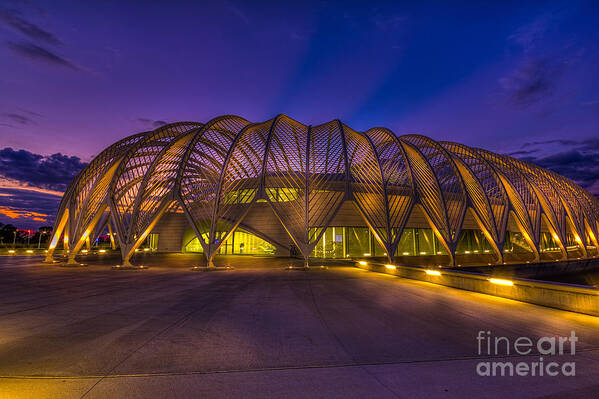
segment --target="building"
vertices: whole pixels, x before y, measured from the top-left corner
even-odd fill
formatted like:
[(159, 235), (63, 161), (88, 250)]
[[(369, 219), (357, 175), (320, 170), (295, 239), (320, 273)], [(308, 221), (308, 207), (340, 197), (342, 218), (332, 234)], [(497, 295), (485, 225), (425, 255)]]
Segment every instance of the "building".
[(73, 181), (60, 204), (47, 259), (60, 244), (72, 263), (82, 247), (108, 230), (114, 245), (119, 245), (124, 265), (139, 248), (158, 251), (202, 252), (209, 265), (216, 254), (272, 254), (303, 257), (340, 258), (382, 257), (396, 263), (466, 265), (537, 262), (594, 257), (598, 255), (599, 201), (572, 181), (527, 162), (452, 142), (438, 142), (421, 135), (398, 136), (383, 127), (358, 133), (337, 120), (317, 126), (306, 126), (282, 114), (266, 122), (252, 123), (238, 116), (220, 116), (206, 123), (180, 122), (125, 138), (104, 150)]

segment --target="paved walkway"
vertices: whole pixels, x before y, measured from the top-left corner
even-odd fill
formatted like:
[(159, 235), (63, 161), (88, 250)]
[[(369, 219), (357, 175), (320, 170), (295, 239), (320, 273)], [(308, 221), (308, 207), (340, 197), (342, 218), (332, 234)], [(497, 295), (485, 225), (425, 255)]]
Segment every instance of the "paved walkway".
[[(0, 398), (70, 398), (227, 397), (460, 398), (595, 398), (599, 389), (599, 318), (576, 314), (350, 268), (332, 267), (327, 270), (286, 271), (276, 267), (205, 273), (192, 272), (181, 266), (177, 268), (154, 267), (143, 271), (114, 271), (105, 266), (70, 269), (36, 264), (41, 258), (1, 257), (0, 268)], [(506, 336), (513, 342), (517, 337), (568, 336), (573, 329), (579, 338), (576, 356), (564, 356), (545, 361), (576, 362), (576, 377), (477, 377), (476, 364), (482, 361), (538, 362), (539, 353), (518, 357), (492, 358), (477, 355), (477, 332), (490, 330), (494, 336)]]

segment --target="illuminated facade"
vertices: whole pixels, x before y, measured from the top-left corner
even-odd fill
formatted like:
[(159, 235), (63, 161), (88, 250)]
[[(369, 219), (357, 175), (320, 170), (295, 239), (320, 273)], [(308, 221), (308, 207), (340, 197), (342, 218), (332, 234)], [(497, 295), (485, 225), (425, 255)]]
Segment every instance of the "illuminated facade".
[(357, 132), (337, 120), (317, 126), (307, 126), (281, 115), (263, 123), (252, 123), (238, 116), (221, 116), (204, 124), (191, 122), (172, 123), (152, 131), (129, 136), (104, 150), (72, 182), (61, 202), (48, 254), (49, 261), (56, 247), (61, 245), (72, 263), (81, 249), (106, 230), (120, 250), (125, 265), (140, 246), (158, 250), (201, 252), (209, 265), (216, 254), (273, 254), (328, 258), (386, 257), (388, 262), (431, 264), (480, 264), (529, 261), (533, 262), (598, 256), (599, 202), (595, 197), (566, 178), (526, 162), (452, 142), (438, 142), (421, 135), (398, 136), (384, 127)]

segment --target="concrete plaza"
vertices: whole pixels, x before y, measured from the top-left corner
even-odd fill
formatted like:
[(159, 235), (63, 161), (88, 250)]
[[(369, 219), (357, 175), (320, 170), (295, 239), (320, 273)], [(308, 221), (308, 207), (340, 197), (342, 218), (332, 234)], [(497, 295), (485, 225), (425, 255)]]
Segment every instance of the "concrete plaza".
[[(149, 270), (110, 270), (110, 261), (82, 268), (62, 268), (55, 265), (41, 265), (41, 257), (0, 257), (0, 398), (33, 398), (264, 397), (423, 398), (592, 398), (599, 393), (599, 318), (587, 316), (347, 267), (293, 271), (282, 270), (287, 260), (272, 261), (246, 257), (247, 268), (207, 273), (190, 271), (184, 258), (152, 257)], [(477, 338), (478, 331), (491, 331), (494, 336), (504, 336), (513, 341), (518, 337), (568, 336), (574, 330), (579, 338), (576, 356), (559, 356), (556, 361), (576, 361), (576, 376), (480, 377), (475, 370), (480, 361), (538, 361), (540, 354), (494, 358), (478, 354)], [(166, 263), (179, 265), (164, 268)]]

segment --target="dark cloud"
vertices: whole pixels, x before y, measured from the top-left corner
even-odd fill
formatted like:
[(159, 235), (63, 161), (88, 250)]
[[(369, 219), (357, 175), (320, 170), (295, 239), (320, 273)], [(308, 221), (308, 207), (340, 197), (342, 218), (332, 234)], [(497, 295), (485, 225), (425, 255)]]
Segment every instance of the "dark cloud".
[(520, 156), (527, 155), (538, 152), (540, 150), (536, 149), (532, 149), (534, 150), (521, 150), (509, 153), (508, 154), (508, 155), (513, 156)]
[[(522, 148), (538, 147), (530, 150), (522, 150), (511, 153), (510, 155), (515, 156), (523, 160), (534, 163), (542, 167), (553, 171), (574, 181), (583, 187), (589, 189), (594, 195), (599, 196), (599, 138), (591, 138), (582, 140), (558, 139), (525, 143)], [(560, 145), (561, 151), (556, 152), (545, 155), (533, 156), (531, 154), (541, 151), (545, 145), (551, 146), (556, 144)]]
[(594, 153), (584, 154), (576, 150), (571, 150), (558, 153), (541, 158), (537, 158), (531, 161), (542, 167), (546, 168), (571, 179), (586, 188), (593, 186), (599, 179), (599, 153)]
[(18, 181), (34, 187), (59, 191), (65, 191), (68, 185), (81, 169), (87, 165), (77, 157), (73, 156), (70, 157), (59, 153), (48, 156), (44, 156), (24, 150), (20, 150), (16, 151), (11, 148), (5, 148), (0, 151), (0, 175), (10, 179)]
[(24, 125), (34, 124), (36, 123), (32, 119), (27, 116), (21, 114), (11, 113), (7, 113), (3, 115), (8, 119), (19, 124)]
[(157, 128), (163, 126), (167, 124), (167, 122), (162, 120), (154, 120), (146, 118), (139, 118), (136, 120), (154, 128)]
[(58, 45), (62, 43), (55, 35), (24, 19), (20, 12), (16, 10), (0, 10), (0, 19), (7, 25), (27, 36), (32, 39), (44, 42), (49, 44)]
[(500, 79), (500, 83), (505, 90), (509, 93), (510, 100), (517, 105), (524, 106), (530, 105), (553, 93), (556, 85), (556, 80), (560, 72), (560, 66), (545, 59), (528, 59), (517, 69), (510, 75)]
[(579, 142), (575, 140), (559, 139), (552, 139), (554, 140), (537, 141), (531, 142), (527, 142), (522, 145), (522, 148), (526, 148), (526, 147), (543, 145), (548, 144), (553, 144), (570, 145), (574, 145)]
[(79, 68), (69, 61), (51, 52), (50, 51), (32, 43), (21, 43), (7, 42), (8, 48), (17, 54), (30, 59), (68, 68), (74, 70), (79, 70)]
[(558, 144), (564, 146), (568, 146), (580, 151), (599, 151), (599, 137), (597, 138), (592, 138), (579, 140), (569, 139), (555, 139), (542, 141), (528, 142), (523, 144), (520, 148), (525, 148), (533, 146), (541, 146), (551, 144)]

